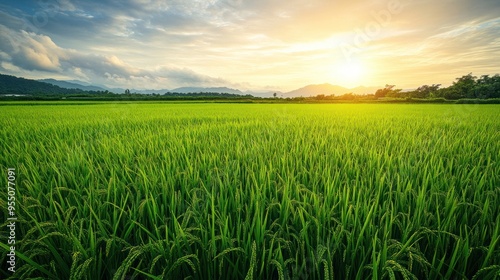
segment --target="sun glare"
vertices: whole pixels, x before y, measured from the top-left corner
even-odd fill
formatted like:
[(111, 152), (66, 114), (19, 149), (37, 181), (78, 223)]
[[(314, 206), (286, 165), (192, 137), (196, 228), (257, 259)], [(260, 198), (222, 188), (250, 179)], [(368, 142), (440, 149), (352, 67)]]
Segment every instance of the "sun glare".
[(347, 61), (347, 62), (336, 64), (336, 71), (335, 79), (337, 79), (339, 84), (350, 87), (354, 87), (362, 85), (366, 74), (366, 68), (364, 64), (358, 61)]

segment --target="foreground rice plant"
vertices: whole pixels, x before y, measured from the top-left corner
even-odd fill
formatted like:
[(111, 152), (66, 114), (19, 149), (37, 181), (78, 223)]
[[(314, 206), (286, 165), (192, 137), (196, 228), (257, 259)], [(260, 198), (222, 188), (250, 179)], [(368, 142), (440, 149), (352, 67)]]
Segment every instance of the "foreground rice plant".
[[(89, 104), (84, 106), (0, 106), (0, 167), (4, 174), (9, 166), (18, 169), (17, 269), (15, 274), (2, 270), (2, 278), (99, 279), (493, 279), (500, 276), (500, 112), (497, 105), (402, 105), (198, 104)], [(0, 235), (2, 268), (7, 266), (6, 221)], [(7, 194), (1, 191), (0, 200), (2, 222), (6, 220)]]

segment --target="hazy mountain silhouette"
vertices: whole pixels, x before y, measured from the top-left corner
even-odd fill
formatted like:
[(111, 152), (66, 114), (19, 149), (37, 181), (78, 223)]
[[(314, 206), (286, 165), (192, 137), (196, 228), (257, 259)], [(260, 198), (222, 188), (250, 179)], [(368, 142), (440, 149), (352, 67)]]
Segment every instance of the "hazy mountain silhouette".
[(197, 93), (204, 92), (223, 93), (227, 93), (231, 94), (244, 95), (244, 93), (238, 89), (234, 89), (226, 87), (182, 87), (170, 90), (169, 89), (170, 92), (183, 93)]
[(359, 86), (361, 87), (351, 88), (351, 89), (337, 85), (334, 85), (327, 83), (323, 84), (309, 85), (296, 90), (291, 91), (283, 94), (283, 97), (307, 97), (321, 95), (321, 94), (326, 95), (337, 95), (335, 96), (342, 95), (347, 93), (360, 94), (373, 94), (378, 88)]
[(78, 89), (86, 91), (104, 91), (108, 89), (106, 89), (102, 87), (91, 85), (83, 85), (83, 82), (77, 81), (61, 81), (53, 79), (41, 79), (43, 80), (38, 80), (38, 81), (58, 86), (62, 88), (73, 89)]
[(0, 74), (0, 94), (30, 95), (45, 94), (61, 94), (74, 93), (80, 90), (73, 90), (64, 88), (44, 82), (7, 75)]
[[(285, 98), (302, 97), (307, 97), (321, 95), (334, 95), (339, 96), (347, 93), (351, 93), (359, 95), (368, 94), (372, 94), (379, 88), (371, 87), (364, 87), (362, 86), (350, 89), (342, 86), (326, 83), (310, 85), (288, 92), (261, 90), (254, 90), (240, 91), (242, 90), (226, 87), (181, 87), (173, 89), (142, 90), (130, 89), (131, 93), (151, 94), (154, 93), (161, 95), (165, 93), (225, 93), (239, 95), (251, 95), (257, 97), (273, 97), (274, 92), (279, 97)], [(67, 81), (62, 81), (54, 79), (33, 80), (0, 74), (0, 88), (3, 92), (0, 93), (32, 94), (43, 93), (74, 93), (80, 91), (107, 91), (120, 94), (125, 92), (125, 88), (111, 88), (101, 85), (95, 85), (77, 80)]]

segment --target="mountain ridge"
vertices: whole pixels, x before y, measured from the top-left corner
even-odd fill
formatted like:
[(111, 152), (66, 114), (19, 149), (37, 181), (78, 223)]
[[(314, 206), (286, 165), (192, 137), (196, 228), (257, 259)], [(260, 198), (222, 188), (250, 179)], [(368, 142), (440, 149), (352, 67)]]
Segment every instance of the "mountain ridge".
[[(221, 93), (227, 93), (232, 94), (243, 95), (248, 94), (238, 89), (235, 89), (227, 87), (180, 87), (172, 89), (144, 89), (140, 90), (136, 89), (129, 89), (130, 93), (151, 94), (162, 94), (170, 92), (183, 93), (198, 93), (202, 92), (206, 93), (210, 92)], [(126, 89), (124, 88), (110, 88), (105, 86), (99, 85), (94, 85), (84, 82), (76, 80), (66, 81), (62, 80), (50, 79), (43, 79), (38, 81), (58, 86), (62, 88), (73, 89), (78, 89), (88, 91), (108, 91), (116, 93), (124, 93)]]
[(348, 88), (337, 85), (333, 85), (329, 83), (324, 83), (322, 84), (311, 84), (295, 90), (287, 92), (282, 95), (285, 97), (308, 97), (315, 96), (323, 94), (324, 95), (337, 95), (335, 96), (351, 93), (358, 95), (365, 94), (372, 94), (378, 89), (374, 87), (368, 87), (360, 86), (353, 88)]
[(40, 79), (42, 80), (37, 80), (37, 81), (46, 83), (61, 87), (61, 88), (74, 89), (78, 89), (86, 91), (105, 91), (108, 90), (101, 87), (89, 84), (90, 85), (83, 85), (79, 83), (81, 81), (62, 81), (54, 79)]
[[(308, 97), (320, 95), (334, 95), (338, 96), (348, 93), (352, 93), (356, 95), (372, 94), (379, 88), (359, 86), (354, 88), (348, 88), (327, 83), (321, 84), (312, 84), (287, 92), (264, 90), (243, 90), (227, 87), (180, 87), (172, 89), (144, 89), (142, 90), (130, 89), (131, 93), (151, 94), (180, 93), (226, 93), (238, 95), (251, 95), (255, 97), (262, 97), (266, 98), (273, 97), (275, 92), (277, 97), (285, 98), (304, 97)], [(51, 78), (35, 80), (1, 74), (4, 85), (0, 85), (1, 93), (34, 94), (46, 91), (50, 93), (73, 93), (79, 91), (106, 91), (120, 94), (125, 92), (126, 89), (120, 88), (110, 88), (102, 85), (98, 85), (76, 80), (58, 80)], [(5, 84), (8, 79), (12, 85), (15, 79), (24, 86), (20, 87), (15, 87), (8, 90)]]
[(233, 94), (244, 95), (244, 93), (238, 89), (234, 89), (226, 87), (180, 87), (168, 91), (170, 92), (185, 93), (193, 93), (206, 92), (227, 93)]
[(25, 78), (8, 75), (0, 74), (0, 93), (10, 95), (26, 95), (49, 94), (62, 94), (75, 93), (79, 91), (75, 89), (69, 89), (31, 79), (27, 79)]

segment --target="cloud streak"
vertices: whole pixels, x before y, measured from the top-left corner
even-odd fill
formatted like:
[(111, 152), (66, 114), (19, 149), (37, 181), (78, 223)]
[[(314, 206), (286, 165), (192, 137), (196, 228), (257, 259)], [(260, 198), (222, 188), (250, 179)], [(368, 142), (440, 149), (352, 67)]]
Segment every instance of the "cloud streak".
[(243, 84), (256, 88), (266, 88), (270, 85), (280, 85), (285, 90), (313, 83), (331, 82), (346, 86), (334, 70), (352, 58), (365, 64), (367, 74), (356, 83), (367, 85), (381, 85), (394, 82), (407, 87), (417, 86), (434, 78), (445, 84), (458, 75), (474, 71), (478, 74), (492, 74), (498, 72), (499, 43), (500, 4), (495, 0), (449, 0), (436, 2), (425, 0), (388, 0), (362, 1), (292, 0), (257, 0), (253, 1), (235, 0), (173, 0), (169, 1), (143, 0), (113, 1), (52, 0), (35, 2), (21, 1), (0, 5), (0, 65), (2, 72), (21, 74), (25, 76), (43, 78), (55, 76), (70, 79), (81, 79), (117, 87), (152, 88), (171, 88), (179, 86), (231, 86)]
[[(230, 84), (229, 81), (200, 74), (188, 69), (179, 67), (159, 67), (155, 69), (142, 69), (131, 65), (123, 61), (116, 56), (110, 56), (94, 54), (85, 54), (73, 49), (65, 49), (58, 46), (47, 36), (30, 33), (25, 31), (15, 32), (0, 24), (0, 45), (3, 69), (5, 70), (13, 67), (23, 69), (32, 72), (45, 72), (49, 74), (57, 74), (64, 73), (69, 76), (73, 77), (90, 79), (109, 86), (125, 85), (130, 86), (140, 85), (145, 88), (153, 86), (159, 87), (165, 84), (176, 86), (196, 85), (201, 86)], [(4, 66), (9, 63), (11, 67)]]

